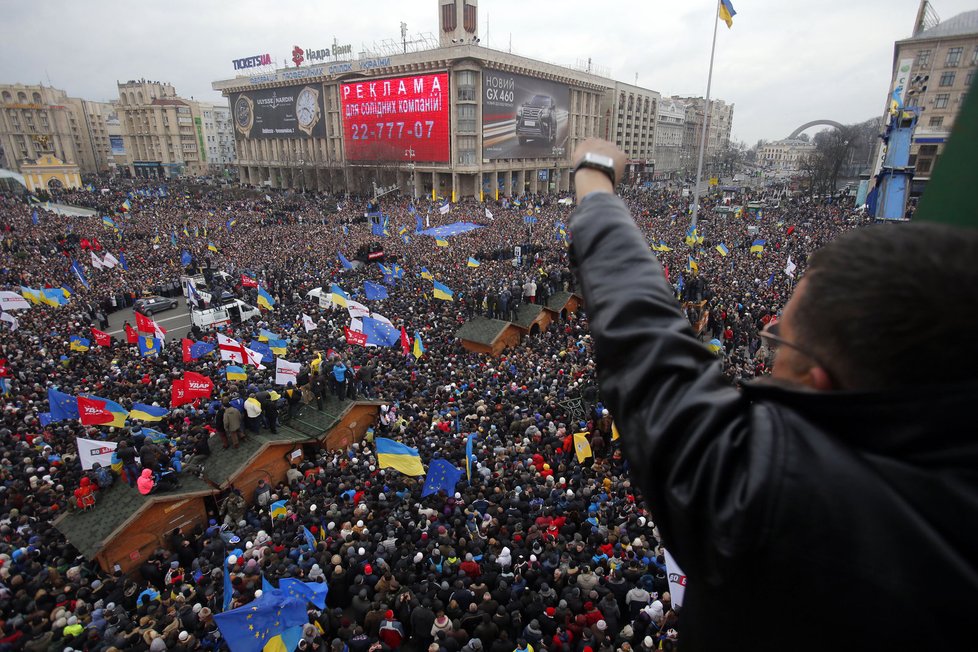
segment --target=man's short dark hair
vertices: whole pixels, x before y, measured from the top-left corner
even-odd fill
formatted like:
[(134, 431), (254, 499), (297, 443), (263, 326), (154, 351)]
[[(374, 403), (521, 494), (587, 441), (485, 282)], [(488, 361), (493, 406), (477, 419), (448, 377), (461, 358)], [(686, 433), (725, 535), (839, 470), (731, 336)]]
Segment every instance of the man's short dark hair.
[(797, 305), (795, 328), (797, 340), (824, 361), (841, 389), (883, 389), (916, 385), (935, 385), (978, 379), (978, 348), (973, 341), (973, 330), (978, 322), (978, 231), (935, 224), (909, 224), (871, 226), (850, 231), (815, 252), (810, 258), (804, 280), (807, 286)]

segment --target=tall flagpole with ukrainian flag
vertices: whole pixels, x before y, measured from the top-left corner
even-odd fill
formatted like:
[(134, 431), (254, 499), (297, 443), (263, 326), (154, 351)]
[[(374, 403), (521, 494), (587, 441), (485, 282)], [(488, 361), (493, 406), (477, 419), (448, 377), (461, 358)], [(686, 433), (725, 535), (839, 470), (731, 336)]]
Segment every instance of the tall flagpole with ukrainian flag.
[(703, 120), (698, 157), (691, 222), (692, 227), (696, 229), (699, 208), (700, 188), (706, 141), (706, 137), (711, 116), (710, 103), (711, 88), (717, 35), (719, 20), (721, 19), (727, 24), (728, 28), (732, 27), (733, 17), (736, 13), (730, 0), (718, 0), (718, 7), (715, 20), (709, 68)]

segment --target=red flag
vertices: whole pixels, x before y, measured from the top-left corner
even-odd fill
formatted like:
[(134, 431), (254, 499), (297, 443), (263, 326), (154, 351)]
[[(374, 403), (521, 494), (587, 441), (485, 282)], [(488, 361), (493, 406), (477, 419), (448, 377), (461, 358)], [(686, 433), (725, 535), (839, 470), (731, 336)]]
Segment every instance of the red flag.
[(80, 240), (80, 246), (82, 250), (86, 250), (90, 248), (91, 248), (91, 244), (88, 239), (84, 238)]
[(243, 274), (241, 276), (241, 284), (243, 287), (256, 288), (258, 287), (258, 282), (254, 279)]
[(125, 328), (127, 343), (130, 344), (138, 344), (138, 334), (136, 330), (130, 325), (126, 323)]
[(111, 346), (112, 338), (110, 334), (97, 329), (92, 326), (91, 330), (95, 343), (99, 346), (107, 347)]
[(106, 404), (104, 400), (93, 399), (78, 395), (77, 402), (78, 400), (79, 417), (82, 425), (94, 425), (110, 423), (116, 419), (115, 415), (106, 408)]
[(213, 388), (213, 381), (207, 377), (197, 373), (187, 371), (182, 380), (186, 399), (191, 399), (201, 397), (210, 398)]
[(366, 346), (367, 340), (368, 339), (366, 334), (353, 331), (347, 327), (344, 327), (344, 333), (348, 344), (353, 344), (361, 346)]
[(172, 382), (171, 391), (171, 408), (180, 406), (188, 402), (184, 382), (181, 378)]
[(791, 235), (794, 231), (795, 230), (795, 226), (790, 226), (787, 230), (787, 235)]
[(102, 247), (100, 243), (98, 242), (97, 237), (94, 237), (91, 242), (91, 244), (92, 248), (96, 251), (101, 251)]
[(191, 354), (191, 348), (194, 342), (191, 340), (183, 337), (181, 341), (182, 345), (182, 358), (184, 363), (192, 362), (193, 358)]
[(152, 319), (136, 311), (136, 329), (141, 332), (152, 333), (156, 337), (164, 340), (167, 330)]
[(404, 355), (408, 355), (411, 350), (411, 343), (404, 326), (402, 326), (401, 329), (400, 343)]
[(9, 370), (7, 366), (7, 359), (0, 359), (0, 378), (9, 377)]

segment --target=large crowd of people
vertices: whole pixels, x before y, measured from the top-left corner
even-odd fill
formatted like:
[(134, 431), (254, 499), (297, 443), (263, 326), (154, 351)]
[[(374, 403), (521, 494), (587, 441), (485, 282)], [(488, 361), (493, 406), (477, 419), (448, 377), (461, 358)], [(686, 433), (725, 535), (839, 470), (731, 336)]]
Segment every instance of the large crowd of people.
[[(0, 650), (224, 650), (214, 614), (253, 602), (265, 584), (291, 577), (329, 585), (325, 609), (309, 604), (309, 620), (296, 649), (366, 652), (381, 648), (442, 652), (608, 652), (675, 648), (682, 643), (682, 612), (672, 604), (659, 531), (630, 480), (611, 419), (598, 391), (585, 307), (496, 357), (466, 351), (454, 333), (476, 315), (508, 319), (526, 302), (544, 303), (556, 293), (577, 289), (566, 246), (571, 206), (551, 195), (454, 204), (392, 195), (379, 199), (388, 234), (372, 234), (365, 198), (120, 180), (90, 190), (60, 191), (54, 201), (95, 210), (93, 215), (62, 216), (19, 196), (0, 197), (3, 256), (0, 289), (66, 288), (65, 306), (35, 305), (0, 323), (0, 407)], [(240, 282), (251, 277), (276, 303), (260, 317), (219, 331), (244, 342), (257, 339), (262, 328), (288, 341), (285, 359), (301, 364), (299, 397), (313, 405), (326, 394), (376, 399), (384, 405), (367, 438), (345, 450), (322, 450), (291, 470), (286, 481), (246, 496), (231, 490), (203, 528), (168, 533), (159, 549), (128, 576), (84, 558), (51, 523), (68, 510), (100, 508), (99, 493), (116, 481), (142, 493), (174, 489), (187, 459), (212, 457), (260, 428), (274, 428), (275, 394), (297, 389), (274, 386), (275, 363), (246, 367), (247, 380), (227, 380), (217, 353), (184, 362), (180, 338), (216, 343), (215, 329), (172, 332), (162, 352), (148, 357), (118, 334), (109, 346), (71, 347), (71, 337), (91, 338), (113, 312), (130, 311), (135, 300), (147, 294), (179, 295), (187, 268), (221, 270), (228, 291), (257, 306), (256, 289)], [(757, 332), (780, 312), (811, 251), (866, 218), (844, 205), (789, 201), (747, 210), (745, 197), (735, 197), (736, 214), (717, 195), (704, 200), (696, 232), (689, 231), (689, 201), (672, 187), (626, 191), (625, 198), (700, 336), (736, 383), (766, 374), (770, 355)], [(91, 394), (121, 403), (169, 406), (172, 382), (192, 370), (214, 380), (213, 399), (177, 406), (152, 427), (166, 436), (149, 439), (136, 419), (121, 427), (83, 426), (75, 419), (44, 423), (50, 388), (69, 395)], [(440, 457), (465, 470), (467, 436), (474, 433), (474, 463), (453, 491), (421, 497), (423, 480), (379, 464), (375, 438), (387, 437), (417, 449), (425, 466)], [(348, 344), (349, 312), (308, 294), (335, 284), (423, 344), (424, 351)], [(76, 437), (119, 442), (117, 468), (81, 469)], [(461, 221), (481, 226), (441, 241), (417, 231)], [(374, 264), (343, 265), (377, 244), (381, 245), (389, 275)], [(388, 298), (368, 301), (363, 291), (364, 281), (386, 285)], [(585, 432), (593, 455), (579, 462), (572, 436)], [(433, 293), (433, 279), (454, 291), (453, 302)], [(108, 252), (127, 265), (95, 269)], [(230, 553), (231, 596), (226, 595), (222, 571)], [(288, 513), (273, 517), (270, 506), (283, 499)]]

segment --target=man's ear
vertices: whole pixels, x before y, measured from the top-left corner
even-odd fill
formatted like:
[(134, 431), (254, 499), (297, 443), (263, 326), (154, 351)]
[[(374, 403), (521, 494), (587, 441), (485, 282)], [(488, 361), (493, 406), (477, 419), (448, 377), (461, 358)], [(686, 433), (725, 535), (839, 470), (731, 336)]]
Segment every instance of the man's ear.
[(817, 391), (829, 391), (836, 389), (827, 371), (819, 366), (812, 366), (808, 371), (806, 376), (805, 383)]

